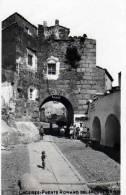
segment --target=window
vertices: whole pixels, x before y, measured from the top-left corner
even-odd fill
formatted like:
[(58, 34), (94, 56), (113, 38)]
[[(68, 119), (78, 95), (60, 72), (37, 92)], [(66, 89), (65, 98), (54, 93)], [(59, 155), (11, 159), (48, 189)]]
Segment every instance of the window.
[(28, 27), (26, 26), (25, 27), (25, 31), (28, 33), (26, 34), (32, 35)]
[(37, 69), (37, 59), (36, 52), (30, 49), (27, 49), (27, 66), (31, 69), (36, 71)]
[(48, 78), (50, 80), (57, 80), (59, 76), (60, 63), (58, 58), (57, 58), (53, 56), (51, 56), (51, 57), (47, 59), (47, 66), (46, 77), (44, 78)]
[(33, 95), (33, 90), (34, 89), (30, 88), (30, 93), (29, 94), (31, 100)]
[(28, 96), (29, 100), (36, 100), (37, 97), (38, 99), (38, 91), (34, 86), (30, 86), (28, 89)]
[(52, 63), (53, 64), (48, 64), (48, 74), (51, 75), (55, 75), (56, 73), (56, 64)]
[(33, 56), (29, 54), (28, 55), (28, 65), (32, 66), (33, 64)]
[(25, 29), (28, 34), (29, 30), (27, 26), (26, 25)]

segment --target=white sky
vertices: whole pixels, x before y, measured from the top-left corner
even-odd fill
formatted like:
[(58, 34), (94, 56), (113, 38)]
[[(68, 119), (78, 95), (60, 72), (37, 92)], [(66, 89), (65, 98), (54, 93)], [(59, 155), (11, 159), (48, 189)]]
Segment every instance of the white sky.
[(46, 103), (41, 107), (44, 107), (46, 111), (46, 113), (49, 112), (51, 112), (52, 114), (56, 113), (57, 114), (61, 113), (60, 114), (63, 112), (62, 108), (65, 108), (63, 104), (59, 102), (53, 103), (55, 102), (51, 101)]
[(125, 44), (126, 30), (124, 21), (126, 9), (126, 5), (123, 0), (19, 0), (1, 0), (0, 3), (1, 11), (0, 9), (1, 17), (1, 21), (7, 17), (15, 12), (17, 12), (22, 15), (28, 20), (35, 25), (41, 24), (44, 20), (48, 22), (48, 25), (53, 25), (56, 18), (60, 20), (60, 24), (67, 27), (71, 29), (71, 35), (77, 35), (75, 36), (83, 35), (85, 32), (89, 38), (96, 39), (97, 43), (97, 65), (108, 69), (108, 70), (115, 80), (113, 84), (117, 85), (118, 76), (117, 73), (121, 71), (123, 67), (125, 70), (125, 63), (126, 61), (124, 53)]

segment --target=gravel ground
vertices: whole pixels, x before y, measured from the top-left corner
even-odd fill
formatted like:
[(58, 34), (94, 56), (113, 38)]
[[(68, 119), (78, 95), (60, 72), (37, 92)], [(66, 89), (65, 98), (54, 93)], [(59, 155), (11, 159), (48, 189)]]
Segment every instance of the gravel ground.
[(54, 137), (53, 138), (56, 144), (63, 153), (71, 163), (72, 164), (73, 164), (80, 174), (85, 178), (87, 182), (100, 182), (119, 181), (120, 179), (120, 166), (119, 164), (104, 153), (99, 151), (94, 150), (91, 148), (86, 148), (84, 143), (83, 143), (78, 140), (72, 140), (60, 138), (61, 139)]
[[(28, 152), (27, 147), (26, 145), (17, 145), (15, 146), (11, 146), (11, 148), (6, 151), (7, 150), (3, 150), (1, 153), (1, 159), (2, 157), (1, 164), (1, 171), (2, 187), (2, 191), (6, 191), (8, 189), (12, 190), (14, 189), (18, 189), (18, 181), (23, 174), (29, 172), (29, 156)], [(10, 192), (9, 194), (11, 194)]]

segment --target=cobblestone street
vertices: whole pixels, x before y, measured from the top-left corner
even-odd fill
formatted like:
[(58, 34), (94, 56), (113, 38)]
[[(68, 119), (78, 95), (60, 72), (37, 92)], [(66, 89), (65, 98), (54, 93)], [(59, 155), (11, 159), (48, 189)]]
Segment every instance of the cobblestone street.
[(123, 164), (125, 165), (123, 158), (123, 149), (121, 141), (125, 143), (125, 138), (122, 134), (123, 119), (121, 111), (121, 107), (123, 98), (123, 70), (121, 66), (126, 63), (123, 59), (123, 51), (119, 50), (124, 44), (123, 38), (124, 32), (123, 24), (124, 18), (123, 10), (119, 3), (109, 3), (103, 0), (103, 3), (93, 1), (74, 0), (66, 1), (51, 0), (43, 1), (39, 0), (33, 3), (22, 0), (20, 3), (5, 0), (2, 4), (1, 33), (2, 37), (1, 42), (1, 128), (1, 191), (2, 195), (12, 195), (41, 194), (46, 195), (50, 194), (65, 195), (119, 195), (123, 193), (122, 185), (124, 171)]
[(104, 153), (93, 149), (89, 147), (87, 148), (86, 149), (85, 144), (78, 140), (74, 140), (64, 139), (63, 138), (59, 139), (55, 137), (52, 139), (54, 139), (56, 144), (67, 158), (76, 168), (81, 175), (85, 178), (87, 182), (102, 182), (119, 181), (120, 179), (120, 164), (115, 161), (108, 156)]
[[(53, 191), (58, 190), (65, 190), (84, 191), (88, 192), (87, 182), (101, 182), (118, 181), (119, 179), (120, 166), (106, 155), (100, 152), (93, 150), (90, 148), (85, 148), (85, 144), (77, 140), (71, 140), (63, 138), (59, 138), (51, 136), (45, 136), (43, 141), (35, 142), (31, 143), (27, 145), (18, 145), (14, 147), (11, 147), (9, 151), (2, 151), (2, 189), (4, 192), (8, 189), (19, 189), (18, 184), (19, 179), (23, 177), (27, 173), (31, 175), (37, 181), (40, 186), (39, 190), (48, 190)], [(41, 164), (41, 160), (40, 156), (42, 150), (45, 150), (47, 155), (46, 166), (45, 170), (40, 169)], [(28, 185), (32, 190), (32, 182)]]

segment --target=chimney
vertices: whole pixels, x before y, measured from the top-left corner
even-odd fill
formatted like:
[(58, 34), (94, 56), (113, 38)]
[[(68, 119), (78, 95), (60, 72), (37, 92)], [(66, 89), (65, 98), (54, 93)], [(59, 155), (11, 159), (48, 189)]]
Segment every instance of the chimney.
[(44, 37), (44, 29), (43, 25), (38, 25), (38, 35), (39, 39), (43, 39)]
[(47, 21), (43, 21), (43, 27), (47, 27)]
[(55, 26), (58, 26), (59, 24), (59, 20), (57, 18), (55, 21)]

